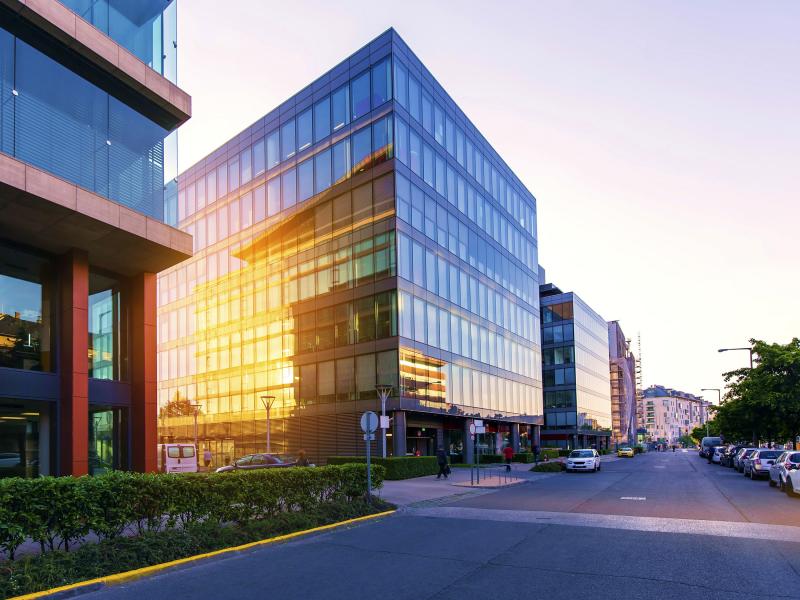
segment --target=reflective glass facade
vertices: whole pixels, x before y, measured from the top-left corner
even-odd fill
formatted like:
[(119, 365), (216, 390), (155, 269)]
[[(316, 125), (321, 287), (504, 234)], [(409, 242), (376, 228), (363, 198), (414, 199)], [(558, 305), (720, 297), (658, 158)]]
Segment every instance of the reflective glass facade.
[[(0, 151), (158, 220), (164, 221), (165, 143), (167, 131), (111, 94), (83, 78), (25, 41), (0, 27)], [(177, 160), (177, 154), (170, 154), (166, 160)]]
[(545, 425), (542, 434), (542, 445), (569, 448), (594, 446), (598, 448), (607, 446), (612, 426), (609, 367), (608, 327), (606, 322), (574, 293), (562, 293), (556, 288), (546, 286), (547, 291), (541, 295), (541, 313)]
[[(535, 200), (393, 31), (387, 32), (178, 178), (178, 225), (194, 236), (196, 257), (159, 275), (159, 430), (161, 441), (192, 439), (192, 403), (200, 403), (200, 447), (210, 447), (217, 465), (248, 452), (265, 451), (267, 423), (261, 396), (276, 397), (270, 415), (272, 451), (293, 454), (303, 449), (318, 463), (335, 454), (356, 454), (364, 450), (357, 419), (361, 411), (378, 409), (376, 384), (392, 385), (389, 412), (407, 412), (409, 428), (392, 433), (415, 438), (461, 426), (448, 437), (459, 445), (463, 425), (441, 419), (474, 416), (529, 424), (542, 414), (541, 398)], [(414, 118), (407, 95), (409, 71), (431, 105)], [(429, 429), (418, 422), (423, 414), (439, 416), (439, 424)], [(416, 445), (390, 443), (396, 451), (405, 452)], [(434, 116), (442, 131), (434, 137)]]
[(174, 83), (177, 77), (177, 0), (59, 0), (66, 6), (135, 55), (148, 66)]

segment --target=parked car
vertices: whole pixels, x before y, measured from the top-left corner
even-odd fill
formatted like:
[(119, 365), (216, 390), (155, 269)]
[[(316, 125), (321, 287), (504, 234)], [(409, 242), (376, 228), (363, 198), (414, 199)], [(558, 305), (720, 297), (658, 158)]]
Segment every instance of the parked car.
[(781, 454), (781, 450), (776, 450), (759, 448), (744, 459), (744, 475), (749, 477), (753, 480), (768, 475), (770, 467)]
[(216, 469), (217, 473), (229, 472), (240, 470), (251, 470), (269, 468), (279, 468), (295, 466), (296, 462), (285, 462), (278, 457), (273, 455), (260, 453), (247, 455), (235, 460), (231, 464)]
[(169, 444), (158, 444), (158, 471), (166, 473), (194, 473), (198, 472), (198, 463), (196, 449), (194, 444), (167, 443)]
[(757, 449), (750, 447), (746, 447), (739, 450), (734, 459), (734, 469), (741, 473), (744, 467), (743, 462), (744, 458), (750, 453)]
[(733, 468), (733, 464), (734, 458), (739, 451), (746, 446), (742, 445), (730, 445), (725, 451), (722, 456), (721, 463), (724, 466), (728, 467)]
[(617, 456), (620, 457), (628, 457), (633, 458), (635, 454), (633, 448), (629, 447), (620, 447), (617, 451)]
[(786, 482), (784, 486), (784, 490), (788, 496), (793, 497), (800, 496), (800, 467), (794, 467), (788, 470), (787, 475)]
[(566, 472), (575, 471), (591, 471), (596, 472), (600, 470), (601, 466), (598, 452), (592, 449), (573, 450), (568, 456), (566, 461), (565, 468)]
[(710, 462), (720, 464), (722, 456), (725, 450), (725, 446), (717, 446), (712, 449), (712, 453), (710, 458)]
[(780, 490), (784, 491), (789, 471), (794, 470), (800, 467), (800, 451), (787, 450), (781, 453), (770, 468), (769, 473), (769, 482), (770, 486), (778, 486)]

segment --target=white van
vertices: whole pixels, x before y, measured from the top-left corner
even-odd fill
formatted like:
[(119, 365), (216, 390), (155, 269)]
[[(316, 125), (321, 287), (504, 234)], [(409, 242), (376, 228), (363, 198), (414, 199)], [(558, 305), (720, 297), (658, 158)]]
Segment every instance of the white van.
[(187, 444), (172, 443), (168, 444), (159, 444), (158, 453), (158, 467), (160, 472), (167, 473), (185, 473), (189, 472), (194, 473), (198, 472), (198, 462), (196, 448), (193, 444)]

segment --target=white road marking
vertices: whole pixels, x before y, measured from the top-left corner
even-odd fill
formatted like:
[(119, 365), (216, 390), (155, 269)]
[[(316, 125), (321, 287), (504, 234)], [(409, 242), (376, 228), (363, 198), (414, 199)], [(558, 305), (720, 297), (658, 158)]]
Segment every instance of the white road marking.
[(647, 497), (629, 496), (620, 497), (620, 500), (628, 500), (641, 501), (645, 501)]
[(760, 539), (800, 543), (800, 527), (794, 526), (746, 522), (718, 521), (620, 515), (605, 515), (601, 514), (536, 511), (525, 511), (455, 507), (431, 507), (410, 510), (406, 509), (405, 514), (412, 516), (420, 516), (506, 522), (531, 523), (543, 525), (542, 520), (547, 519), (549, 525), (578, 526), (652, 532), (675, 533), (737, 538)]
[(658, 465), (654, 466), (654, 468), (660, 469), (664, 469), (667, 467), (662, 465), (661, 465)]

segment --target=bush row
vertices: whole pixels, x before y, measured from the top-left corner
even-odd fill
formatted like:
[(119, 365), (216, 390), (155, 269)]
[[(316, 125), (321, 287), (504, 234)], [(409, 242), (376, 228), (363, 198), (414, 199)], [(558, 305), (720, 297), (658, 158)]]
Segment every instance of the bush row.
[(557, 448), (541, 448), (539, 454), (539, 459), (541, 460), (545, 458), (549, 459), (553, 459), (557, 458), (562, 455), (560, 453), (561, 451)]
[(120, 536), (93, 544), (86, 544), (70, 552), (60, 550), (39, 555), (22, 557), (15, 561), (0, 562), (0, 599), (41, 591), (68, 584), (114, 574), (247, 543), (374, 513), (392, 507), (374, 497), (370, 506), (361, 499), (333, 501), (319, 506), (312, 511), (282, 513), (270, 518), (237, 525), (223, 526), (213, 522), (193, 523), (181, 528), (145, 532), (139, 536), (131, 537)]
[[(436, 457), (432, 456), (412, 457), (405, 457), (371, 458), (372, 465), (379, 465), (385, 469), (385, 480), (399, 480), (435, 474), (438, 472), (438, 462)], [(363, 457), (331, 456), (327, 459), (328, 465), (365, 464), (367, 458)]]
[(561, 462), (547, 462), (545, 463), (540, 463), (532, 467), (529, 471), (540, 472), (558, 472), (562, 471), (564, 467)]
[[(116, 471), (98, 477), (45, 477), (34, 479), (13, 478), (0, 480), (0, 551), (13, 560), (16, 549), (27, 539), (39, 544), (42, 552), (66, 549), (93, 533), (102, 540), (116, 538), (125, 532), (138, 534), (200, 523), (244, 523), (289, 512), (313, 510), (328, 502), (349, 501), (362, 496), (366, 489), (366, 474), (363, 468), (351, 464), (316, 468), (268, 469), (204, 475), (192, 474), (146, 474)], [(379, 466), (372, 471), (373, 487), (380, 487), (386, 470)]]

